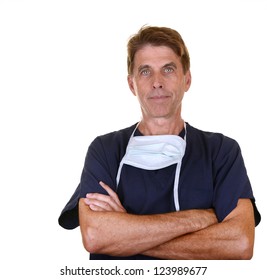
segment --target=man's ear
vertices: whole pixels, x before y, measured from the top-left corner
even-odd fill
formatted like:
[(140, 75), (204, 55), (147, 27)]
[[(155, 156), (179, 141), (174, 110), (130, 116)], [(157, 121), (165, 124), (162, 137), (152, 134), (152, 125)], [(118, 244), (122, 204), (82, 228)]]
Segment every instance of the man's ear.
[(127, 79), (128, 83), (128, 85), (132, 93), (136, 96), (136, 94), (134, 88), (134, 84), (132, 75), (128, 75)]
[(190, 70), (188, 70), (185, 75), (184, 77), (184, 81), (185, 91), (186, 92), (188, 91), (191, 85), (191, 81), (192, 79)]

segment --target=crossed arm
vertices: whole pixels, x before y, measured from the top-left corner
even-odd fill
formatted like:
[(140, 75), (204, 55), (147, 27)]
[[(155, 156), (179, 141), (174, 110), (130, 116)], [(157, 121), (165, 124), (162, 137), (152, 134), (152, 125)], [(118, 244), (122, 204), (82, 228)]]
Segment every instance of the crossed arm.
[(254, 234), (254, 221), (253, 208), (249, 199), (240, 199), (236, 208), (225, 218), (223, 222), (218, 223), (213, 209), (201, 210), (187, 210), (170, 213), (153, 215), (134, 215), (126, 213), (115, 192), (104, 183), (100, 182), (101, 186), (108, 192), (108, 195), (96, 194), (88, 194), (85, 198), (81, 198), (79, 202), (79, 215), (80, 225), (83, 242), (85, 249), (91, 253), (95, 253), (120, 256), (126, 256), (138, 254), (142, 254), (163, 259), (249, 259), (253, 256)]

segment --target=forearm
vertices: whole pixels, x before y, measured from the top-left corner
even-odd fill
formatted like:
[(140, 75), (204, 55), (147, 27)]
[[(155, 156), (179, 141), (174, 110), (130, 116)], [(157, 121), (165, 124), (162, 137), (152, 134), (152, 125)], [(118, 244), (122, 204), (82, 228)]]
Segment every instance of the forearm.
[(125, 256), (137, 254), (158, 246), (185, 234), (197, 231), (217, 222), (213, 211), (209, 210), (193, 210), (183, 211), (165, 214), (153, 215), (133, 215), (125, 213), (115, 212), (96, 212), (91, 210), (88, 206), (84, 204), (83, 199), (81, 199), (79, 205), (80, 226), (85, 248), (90, 252), (112, 255)]
[[(221, 223), (216, 224), (202, 230), (179, 237), (151, 249), (143, 253), (143, 254), (163, 259), (208, 259), (212, 260), (221, 259), (249, 259), (253, 256), (254, 234), (254, 223), (252, 211), (248, 212), (246, 209), (251, 208), (249, 201), (242, 201), (242, 205), (239, 201), (239, 206)], [(246, 219), (246, 223), (244, 223), (243, 218), (240, 218), (240, 214), (245, 212), (247, 213)]]
[(170, 241), (153, 248), (143, 253), (143, 254), (162, 259), (182, 259), (186, 260), (191, 259), (231, 259), (235, 257), (231, 257), (232, 249), (236, 250), (235, 240), (226, 238), (226, 239), (222, 236), (217, 236), (217, 230), (224, 230), (223, 227), (215, 225), (203, 230), (185, 235), (174, 239)]

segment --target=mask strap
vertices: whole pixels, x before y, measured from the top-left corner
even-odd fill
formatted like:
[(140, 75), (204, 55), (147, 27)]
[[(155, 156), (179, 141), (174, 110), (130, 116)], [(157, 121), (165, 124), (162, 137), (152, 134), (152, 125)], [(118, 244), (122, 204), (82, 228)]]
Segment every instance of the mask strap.
[(184, 122), (185, 135), (184, 136), (184, 141), (186, 141), (187, 133), (187, 131), (186, 122)]
[[(124, 163), (123, 161), (124, 155), (120, 162), (117, 175), (116, 178), (116, 190), (117, 190), (119, 183), (121, 173), (122, 167)], [(125, 152), (126, 154), (129, 143), (131, 139), (132, 138), (133, 138), (136, 131), (140, 123), (141, 122), (138, 122), (132, 133), (130, 137), (126, 148), (126, 152)]]

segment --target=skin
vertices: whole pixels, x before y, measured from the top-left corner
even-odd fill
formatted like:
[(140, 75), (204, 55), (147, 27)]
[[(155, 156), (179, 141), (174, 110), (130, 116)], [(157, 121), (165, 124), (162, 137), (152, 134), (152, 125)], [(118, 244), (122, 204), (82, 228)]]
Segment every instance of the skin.
[(187, 233), (195, 232), (208, 226), (217, 223), (216, 216), (212, 210), (191, 210), (155, 215), (135, 215), (127, 214), (114, 191), (102, 182), (100, 182), (101, 186), (107, 191), (109, 195), (96, 194), (87, 194), (85, 199), (81, 198), (79, 203), (80, 225), (84, 246), (90, 252), (120, 256), (127, 256), (135, 254), (144, 253), (148, 250), (152, 250), (161, 245)]
[(129, 87), (133, 94), (137, 97), (140, 104), (142, 115), (142, 119), (139, 125), (139, 130), (145, 135), (175, 134), (176, 135), (182, 130), (184, 123), (181, 117), (182, 100), (186, 91), (190, 88), (191, 82), (191, 74), (189, 70), (184, 74), (180, 58), (169, 48), (164, 46), (158, 47), (147, 45), (137, 52), (135, 56), (133, 74), (128, 76), (128, 81)]
[[(80, 226), (84, 247), (88, 252), (120, 256), (129, 256), (135, 254), (141, 254), (166, 259), (249, 259), (253, 256), (254, 236), (254, 217), (252, 205), (250, 199), (239, 199), (235, 209), (219, 224), (213, 209), (189, 210), (157, 215), (134, 215), (126, 213), (116, 193), (103, 182), (99, 183), (107, 191), (108, 195), (104, 195), (96, 193), (87, 194), (86, 198), (81, 198), (79, 202), (79, 214)], [(179, 57), (168, 47), (146, 45), (135, 54), (133, 74), (128, 77), (129, 88), (139, 101), (142, 113), (142, 119), (138, 128), (145, 135), (178, 134), (183, 128), (184, 122), (181, 116), (182, 101), (185, 93), (190, 88), (191, 80), (190, 70), (184, 73)]]

